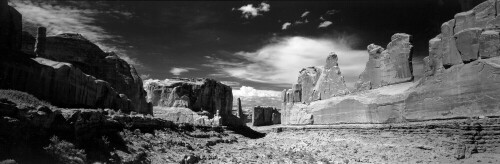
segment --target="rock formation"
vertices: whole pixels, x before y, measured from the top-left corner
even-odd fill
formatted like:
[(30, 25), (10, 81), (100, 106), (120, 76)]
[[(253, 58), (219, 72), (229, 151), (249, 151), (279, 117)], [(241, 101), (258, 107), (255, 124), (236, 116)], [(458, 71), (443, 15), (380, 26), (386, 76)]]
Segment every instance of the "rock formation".
[(241, 100), (239, 97), (237, 100), (238, 105), (237, 103), (238, 107), (237, 112), (238, 119), (239, 118), (243, 120), (245, 120), (245, 116), (242, 109)]
[(206, 79), (200, 78), (198, 79), (169, 79), (162, 81), (151, 81), (145, 82), (144, 87), (147, 92), (147, 98), (152, 104), (163, 108), (180, 107), (188, 108), (194, 112), (205, 113), (211, 118), (218, 113), (222, 119), (223, 124), (233, 124), (232, 122), (239, 122), (234, 124), (240, 124), (239, 118), (232, 114), (232, 107), (233, 99), (231, 86), (230, 87), (212, 79)]
[(9, 54), (12, 52), (18, 51), (21, 49), (22, 31), (22, 17), (20, 13), (12, 7), (8, 5), (7, 0), (2, 0), (0, 3), (0, 52), (5, 52), (1, 54)]
[(35, 49), (34, 51), (37, 56), (45, 56), (46, 38), (46, 28), (44, 27), (38, 27), (37, 32), (37, 36), (35, 45)]
[[(476, 117), (496, 117), (500, 115), (499, 103), (500, 95), (500, 78), (496, 77), (500, 69), (500, 60), (498, 48), (499, 39), (500, 16), (495, 15), (497, 1), (490, 0), (480, 4), (470, 11), (457, 14), (453, 19), (442, 24), (441, 33), (429, 41), (429, 55), (424, 60), (425, 77), (415, 82), (405, 82), (412, 79), (411, 70), (411, 63), (406, 59), (411, 53), (408, 35), (400, 34), (394, 35), (386, 51), (379, 46), (373, 45), (368, 46), (370, 58), (367, 64), (367, 70), (360, 75), (361, 80), (358, 84), (358, 90), (369, 89), (363, 92), (334, 97), (324, 100), (311, 102), (310, 104), (292, 103), (284, 103), (282, 124), (327, 124), (350, 123), (390, 123)], [(391, 55), (391, 60), (382, 60), (384, 55)]]
[(411, 39), (411, 35), (399, 33), (395, 34), (391, 37), (391, 42), (387, 46), (387, 50), (385, 50), (380, 46), (371, 44), (367, 47), (369, 55), (369, 59), (364, 70), (359, 77), (359, 79), (356, 85), (356, 90), (365, 90), (378, 88), (384, 86), (403, 82), (407, 82), (413, 80), (412, 68)]
[(338, 66), (338, 59), (336, 53), (331, 53), (326, 60), (326, 65), (322, 67), (311, 67), (303, 68), (299, 73), (297, 84), (292, 85), (292, 89), (284, 90), (282, 95), (283, 97), (283, 102), (298, 102), (309, 103), (313, 101), (325, 99), (335, 96), (340, 95), (344, 95), (350, 92), (349, 91), (345, 84), (344, 79), (342, 75)]
[[(142, 81), (137, 74), (134, 68), (112, 53), (105, 53), (98, 47), (80, 35), (72, 34), (63, 34), (45, 38), (45, 28), (39, 28), (36, 43), (34, 37), (25, 32), (21, 32), (21, 15), (13, 8), (7, 5), (5, 0), (0, 6), (1, 25), (0, 30), (0, 51), (9, 53), (1, 56), (0, 75), (0, 89), (14, 89), (27, 92), (61, 107), (109, 108), (126, 111), (135, 111), (141, 113), (152, 113), (151, 106), (145, 102), (145, 92), (142, 87)], [(40, 56), (35, 59), (30, 59), (35, 54)], [(34, 46), (36, 48), (28, 48)]]
[(87, 74), (107, 82), (119, 93), (124, 94), (127, 98), (131, 100), (135, 111), (142, 113), (152, 113), (152, 110), (147, 103), (145, 99), (146, 93), (143, 88), (142, 80), (137, 73), (134, 67), (118, 57), (115, 53), (102, 51), (98, 46), (89, 41), (79, 34), (73, 34), (66, 33), (53, 36), (48, 36), (46, 42), (47, 42), (45, 56), (41, 56), (56, 61), (71, 63), (74, 67), (78, 68)]
[(67, 63), (58, 62), (42, 58), (28, 59), (11, 59), (3, 57), (0, 63), (0, 88), (11, 89), (28, 92), (40, 98), (60, 107), (89, 108), (104, 108), (121, 109), (124, 111), (130, 111), (134, 109), (130, 100), (124, 95), (119, 93), (107, 82), (86, 74), (72, 65)]
[(276, 108), (271, 107), (267, 107), (256, 106), (253, 110), (252, 121), (252, 125), (255, 126), (262, 126), (267, 125), (280, 124), (281, 121), (280, 114)]

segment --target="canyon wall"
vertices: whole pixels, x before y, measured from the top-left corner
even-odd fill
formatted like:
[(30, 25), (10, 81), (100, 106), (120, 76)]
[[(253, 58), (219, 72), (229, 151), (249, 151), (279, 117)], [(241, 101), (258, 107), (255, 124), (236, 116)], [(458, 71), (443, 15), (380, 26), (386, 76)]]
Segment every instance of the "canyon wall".
[[(391, 123), (475, 117), (495, 117), (500, 115), (500, 93), (498, 73), (500, 69), (499, 44), (500, 18), (497, 14), (499, 3), (494, 0), (490, 0), (480, 4), (469, 11), (456, 14), (454, 19), (443, 23), (440, 34), (429, 41), (429, 56), (424, 59), (425, 77), (412, 82), (413, 78), (411, 67), (411, 51), (410, 36), (406, 34), (395, 34), (385, 50), (373, 44), (368, 46), (369, 61), (365, 70), (361, 75), (354, 92), (346, 95), (335, 96), (328, 99), (304, 103), (295, 100), (296, 95), (305, 94), (296, 89), (290, 94), (283, 94), (283, 124), (327, 124), (350, 123)], [(289, 100), (291, 96), (294, 101)]]
[(97, 46), (78, 34), (62, 34), (46, 38), (46, 29), (42, 27), (38, 29), (38, 33), (36, 39), (28, 33), (21, 31), (21, 15), (13, 8), (7, 5), (6, 1), (2, 1), (0, 13), (1, 20), (0, 35), (0, 50), (5, 53), (1, 54), (0, 77), (0, 89), (13, 89), (28, 92), (57, 106), (69, 108), (110, 108), (126, 112), (133, 111), (141, 113), (152, 114), (152, 107), (145, 100), (146, 93), (142, 88), (142, 81), (133, 67), (113, 53), (105, 53)]

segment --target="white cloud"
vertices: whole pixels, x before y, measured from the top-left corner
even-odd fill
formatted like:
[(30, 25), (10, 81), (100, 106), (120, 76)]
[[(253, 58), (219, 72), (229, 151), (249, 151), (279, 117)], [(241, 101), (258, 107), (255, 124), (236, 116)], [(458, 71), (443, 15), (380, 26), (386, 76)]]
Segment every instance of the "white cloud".
[(303, 20), (295, 21), (294, 24), (296, 25), (305, 24), (310, 22), (306, 19), (305, 20), (301, 21)]
[(325, 21), (321, 23), (320, 23), (318, 27), (319, 28), (325, 28), (331, 25), (333, 23), (330, 21)]
[(238, 82), (232, 81), (220, 81), (221, 83), (229, 86), (233, 88), (238, 88), (242, 85)]
[(150, 76), (150, 74), (141, 74), (140, 77), (142, 79), (148, 79)]
[(212, 64), (217, 65), (220, 72), (225, 73), (231, 76), (250, 81), (279, 85), (289, 85), (297, 82), (298, 73), (302, 68), (312, 66), (321, 66), (325, 65), (325, 61), (328, 54), (333, 51), (339, 56), (339, 66), (347, 83), (353, 84), (357, 79), (360, 73), (363, 71), (369, 56), (365, 50), (352, 50), (350, 47), (350, 40), (354, 37), (330, 38), (310, 38), (297, 36), (292, 37), (279, 38), (276, 42), (268, 44), (253, 52), (238, 52), (234, 54), (236, 58), (241, 58), (246, 61), (231, 62), (220, 59), (211, 60)]
[(101, 14), (107, 14), (114, 13), (122, 15), (122, 17), (127, 18), (131, 17), (133, 13), (127, 12), (123, 12), (115, 10), (109, 11), (104, 11), (85, 9), (80, 9), (76, 7), (63, 6), (44, 2), (38, 2), (34, 3), (30, 1), (10, 1), (11, 5), (22, 14), (23, 20), (23, 26), (43, 26), (47, 28), (47, 35), (55, 35), (61, 33), (78, 33), (83, 35), (84, 37), (93, 42), (105, 51), (114, 51), (121, 58), (131, 64), (136, 66), (143, 67), (135, 58), (131, 58), (124, 53), (126, 51), (111, 45), (103, 43), (103, 41), (116, 40), (121, 40), (120, 36), (110, 34), (103, 28), (95, 25), (96, 19), (94, 18)]
[(198, 70), (194, 68), (182, 68), (174, 67), (170, 70), (170, 74), (171, 73), (176, 76), (178, 76), (182, 74), (183, 73), (189, 72), (191, 70)]
[(309, 11), (305, 11), (301, 16), (302, 17), (306, 17), (310, 12)]
[(289, 22), (287, 22), (282, 25), (282, 30), (284, 30), (288, 29), (288, 27), (292, 24)]
[(243, 86), (238, 90), (233, 90), (233, 97), (272, 97), (279, 97), (281, 96), (281, 92), (280, 91), (266, 90), (258, 90), (252, 87), (248, 86)]
[(243, 17), (248, 18), (246, 19), (255, 17), (259, 15), (263, 15), (261, 13), (270, 11), (270, 5), (264, 2), (262, 2), (259, 6), (255, 7), (254, 8), (253, 4), (248, 4), (243, 6), (236, 10), (242, 11)]

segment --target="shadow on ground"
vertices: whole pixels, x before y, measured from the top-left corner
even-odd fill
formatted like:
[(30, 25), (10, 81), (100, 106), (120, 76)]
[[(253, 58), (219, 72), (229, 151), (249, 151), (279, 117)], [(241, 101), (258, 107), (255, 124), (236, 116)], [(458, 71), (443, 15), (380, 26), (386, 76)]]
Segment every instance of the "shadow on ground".
[(247, 126), (241, 126), (237, 127), (228, 127), (227, 129), (232, 131), (236, 133), (237, 134), (239, 134), (249, 138), (254, 139), (262, 138), (266, 136), (266, 133), (262, 133), (254, 130), (251, 128)]

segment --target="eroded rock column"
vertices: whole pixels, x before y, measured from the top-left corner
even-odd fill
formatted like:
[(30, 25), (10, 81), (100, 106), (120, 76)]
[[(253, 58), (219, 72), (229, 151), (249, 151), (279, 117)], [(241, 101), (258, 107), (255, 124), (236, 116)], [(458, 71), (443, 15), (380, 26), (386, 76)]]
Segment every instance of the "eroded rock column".
[(44, 27), (38, 27), (37, 32), (37, 36), (35, 46), (35, 52), (36, 56), (41, 57), (41, 56), (45, 56), (46, 42), (46, 28)]

